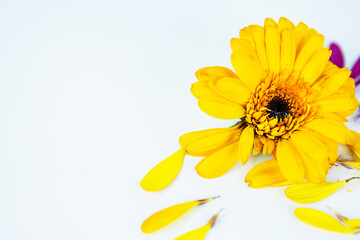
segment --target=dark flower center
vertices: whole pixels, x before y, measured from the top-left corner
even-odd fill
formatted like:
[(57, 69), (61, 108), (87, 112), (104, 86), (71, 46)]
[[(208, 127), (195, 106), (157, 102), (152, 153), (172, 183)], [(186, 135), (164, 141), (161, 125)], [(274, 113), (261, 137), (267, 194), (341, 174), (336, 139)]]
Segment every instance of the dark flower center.
[(268, 112), (270, 118), (277, 118), (282, 120), (287, 117), (290, 112), (290, 107), (288, 102), (284, 99), (280, 97), (273, 97), (268, 103), (266, 107), (266, 108), (270, 110), (266, 111)]

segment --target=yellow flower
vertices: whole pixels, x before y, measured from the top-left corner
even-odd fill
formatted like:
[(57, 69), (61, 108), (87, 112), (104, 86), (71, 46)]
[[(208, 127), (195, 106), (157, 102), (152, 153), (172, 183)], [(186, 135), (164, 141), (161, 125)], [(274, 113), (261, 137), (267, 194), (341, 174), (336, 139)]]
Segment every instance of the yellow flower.
[[(189, 155), (206, 157), (195, 168), (201, 177), (212, 178), (221, 176), (234, 166), (239, 158), (244, 165), (248, 160), (252, 151), (255, 156), (262, 151), (264, 155), (272, 154), (283, 177), (290, 183), (298, 183), (306, 179), (311, 182), (320, 183), (325, 181), (329, 166), (335, 162), (337, 157), (337, 143), (353, 145), (355, 136), (344, 124), (346, 118), (356, 110), (358, 105), (354, 90), (354, 83), (347, 68), (339, 68), (328, 61), (332, 51), (324, 47), (324, 36), (302, 23), (295, 26), (287, 18), (280, 18), (278, 23), (271, 19), (266, 19), (264, 26), (252, 25), (240, 30), (240, 38), (233, 38), (230, 43), (232, 50), (231, 63), (236, 73), (224, 67), (205, 67), (196, 72), (197, 81), (192, 85), (191, 92), (197, 98), (200, 109), (212, 117), (223, 119), (235, 119), (239, 122), (234, 127), (207, 130), (185, 134), (180, 139), (180, 143)], [(275, 184), (284, 184), (285, 180), (277, 178)]]

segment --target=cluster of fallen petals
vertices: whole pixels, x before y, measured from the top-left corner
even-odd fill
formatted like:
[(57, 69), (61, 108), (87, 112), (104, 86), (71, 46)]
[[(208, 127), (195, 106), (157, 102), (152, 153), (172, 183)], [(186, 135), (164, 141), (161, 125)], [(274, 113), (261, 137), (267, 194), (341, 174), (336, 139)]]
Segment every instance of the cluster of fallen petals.
[[(183, 135), (179, 138), (180, 149), (154, 167), (140, 182), (141, 187), (148, 191), (158, 191), (168, 186), (176, 177), (181, 169), (186, 155), (204, 157), (197, 165), (195, 169), (202, 178), (217, 178), (227, 173), (239, 160), (244, 166), (252, 155), (271, 155), (271, 159), (258, 164), (249, 171), (245, 177), (245, 181), (251, 189), (274, 186), (288, 186), (285, 190), (285, 196), (298, 203), (312, 203), (326, 198), (352, 180), (360, 179), (356, 176), (351, 176), (347, 179), (335, 182), (326, 182), (327, 171), (335, 165), (341, 165), (351, 168), (360, 168), (360, 134), (351, 130), (344, 124), (349, 116), (357, 111), (359, 104), (355, 94), (355, 86), (360, 85), (360, 58), (354, 65), (351, 71), (344, 67), (344, 60), (340, 47), (334, 43), (330, 47), (324, 47), (324, 36), (301, 22), (297, 26), (282, 16), (277, 23), (271, 19), (266, 19), (263, 26), (252, 25), (240, 30), (240, 38), (233, 38), (230, 43), (232, 51), (231, 62), (235, 72), (227, 68), (218, 66), (202, 68), (196, 72), (197, 81), (191, 86), (191, 92), (198, 101), (199, 108), (208, 115), (221, 119), (234, 120), (234, 125), (224, 128), (215, 128), (191, 132)], [(350, 226), (344, 218), (337, 214), (340, 222), (328, 215), (316, 210), (305, 208), (297, 208), (294, 213), (300, 220), (323, 229), (346, 233), (359, 233), (359, 226)], [(152, 232), (176, 219), (192, 207), (204, 203), (199, 201), (184, 203), (185, 208), (180, 211), (177, 205), (173, 207), (177, 212), (169, 218), (163, 214), (168, 214), (169, 208), (155, 214), (145, 221), (142, 227), (144, 233)], [(201, 236), (193, 239), (203, 239), (215, 220), (216, 216), (208, 224), (187, 234)], [(347, 146), (352, 154), (352, 159), (343, 159), (338, 156), (338, 143)], [(188, 235), (184, 235), (177, 239), (190, 239)]]

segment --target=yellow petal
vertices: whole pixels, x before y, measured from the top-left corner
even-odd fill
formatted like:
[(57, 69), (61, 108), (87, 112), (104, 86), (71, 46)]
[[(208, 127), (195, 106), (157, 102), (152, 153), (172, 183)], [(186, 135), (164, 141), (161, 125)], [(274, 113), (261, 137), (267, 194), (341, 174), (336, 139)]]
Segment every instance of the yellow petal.
[(337, 94), (333, 94), (323, 98), (319, 99), (316, 101), (317, 107), (318, 105), (317, 112), (345, 112), (349, 111), (353, 112), (358, 108), (358, 104), (357, 100), (350, 97), (351, 96), (346, 96)]
[(194, 97), (198, 99), (206, 97), (218, 97), (219, 95), (211, 89), (210, 88), (208, 82), (202, 81), (197, 82), (193, 83), (190, 90)]
[(296, 202), (301, 203), (311, 203), (322, 200), (323, 199), (331, 195), (332, 194), (345, 184), (352, 179), (347, 179), (349, 180), (345, 180), (337, 182), (327, 182), (319, 184), (311, 183), (309, 182), (296, 184), (288, 187), (285, 191), (286, 196), (290, 199)]
[(257, 165), (250, 170), (247, 174), (245, 178), (245, 182), (249, 183), (248, 187), (255, 188), (259, 188), (271, 186), (283, 186), (292, 184), (282, 175), (282, 174), (279, 168), (278, 164), (276, 160), (268, 160)]
[(349, 219), (341, 215), (332, 209), (331, 209), (340, 221), (344, 223), (351, 228), (356, 229), (360, 231), (360, 219)]
[(260, 26), (256, 25), (255, 25), (250, 28), (254, 42), (256, 51), (259, 59), (265, 71), (269, 69), (268, 63), (265, 46), (265, 35), (264, 28)]
[(311, 87), (320, 93), (320, 97), (324, 97), (329, 95), (333, 93), (339, 89), (345, 82), (349, 77), (351, 73), (348, 69), (342, 69), (334, 71), (333, 72), (333, 73), (327, 76), (322, 78)]
[(184, 148), (182, 148), (176, 152), (172, 155), (161, 162), (149, 171), (141, 181), (140, 184), (143, 189), (147, 191), (157, 191), (161, 190), (169, 185), (173, 181), (180, 171), (182, 167), (184, 159), (186, 152)]
[(355, 162), (345, 161), (341, 161), (341, 163), (344, 163), (353, 167), (355, 167), (359, 169), (360, 169), (360, 162)]
[(352, 143), (349, 147), (350, 147), (350, 149), (353, 154), (355, 159), (358, 161), (360, 160), (360, 134), (354, 131), (351, 131), (352, 137), (354, 139)]
[(295, 61), (294, 70), (300, 74), (305, 67), (312, 56), (319, 50), (323, 48), (324, 42), (324, 36), (319, 34), (316, 34), (310, 37), (310, 38), (305, 44), (299, 53)]
[(186, 148), (187, 153), (192, 156), (206, 156), (226, 146), (233, 142), (238, 140), (240, 135), (240, 129), (236, 128), (229, 128), (231, 129), (225, 131), (210, 135), (207, 136), (199, 139), (189, 144)]
[(231, 63), (239, 78), (249, 89), (251, 92), (255, 92), (255, 88), (257, 87), (263, 76), (263, 68), (258, 58), (254, 48), (249, 44), (244, 43), (244, 40), (240, 46), (238, 51), (233, 53), (231, 57)]
[(274, 73), (279, 73), (280, 69), (280, 35), (279, 30), (274, 27), (266, 27), (265, 30), (265, 40), (267, 57), (270, 70)]
[(344, 123), (343, 123), (328, 119), (315, 119), (304, 125), (307, 128), (324, 136), (344, 145), (347, 144), (352, 144), (354, 141), (354, 137), (351, 132), (346, 126)]
[(271, 18), (266, 18), (264, 21), (264, 27), (270, 27), (277, 28), (277, 24), (276, 21)]
[(285, 178), (294, 183), (301, 182), (304, 180), (304, 168), (299, 154), (292, 144), (286, 140), (283, 140), (278, 142), (276, 150), (276, 158), (278, 162), (281, 171)]
[(308, 208), (304, 208), (300, 207), (301, 208), (296, 208), (294, 213), (297, 218), (306, 223), (315, 227), (330, 231), (342, 233), (351, 233), (351, 234), (356, 232), (356, 230), (347, 227), (342, 224), (334, 218), (329, 215), (318, 210)]
[(210, 136), (216, 134), (224, 133), (225, 132), (231, 132), (234, 130), (230, 128), (212, 128), (214, 129), (209, 129), (198, 131), (191, 132), (184, 134), (179, 138), (179, 142), (182, 147), (185, 148), (191, 143), (192, 143), (201, 139), (202, 138)]
[(205, 239), (206, 235), (211, 228), (212, 228), (215, 223), (216, 219), (220, 212), (220, 210), (217, 214), (212, 217), (208, 223), (203, 226), (199, 228), (186, 233), (174, 239), (177, 240), (201, 240)]
[(200, 161), (196, 167), (196, 170), (199, 175), (204, 178), (216, 178), (221, 176), (227, 172), (238, 162), (239, 158), (238, 144), (239, 143), (235, 142), (212, 154), (206, 157), (201, 161)]
[(240, 159), (243, 165), (247, 162), (251, 154), (251, 152), (254, 140), (254, 131), (252, 127), (251, 126), (247, 126), (242, 132), (240, 137), (239, 146), (240, 155)]
[(212, 89), (221, 96), (241, 105), (245, 105), (249, 100), (251, 93), (250, 91), (243, 82), (238, 79), (232, 78), (222, 78), (215, 81), (213, 81), (209, 82), (209, 85), (211, 89)]
[(214, 198), (210, 198), (202, 200), (190, 201), (172, 206), (164, 209), (152, 215), (144, 221), (141, 227), (142, 232), (147, 233), (151, 233), (156, 231), (173, 222), (179, 218), (187, 212), (196, 206), (203, 204), (212, 200), (216, 198), (217, 197), (212, 197)]
[(278, 28), (280, 32), (281, 32), (286, 29), (293, 30), (295, 26), (294, 25), (293, 23), (286, 18), (284, 17), (280, 17), (279, 19)]
[(204, 98), (201, 98), (198, 102), (200, 109), (210, 116), (221, 119), (237, 119), (241, 118), (246, 115), (245, 114), (245, 109), (241, 106), (240, 105), (220, 97), (208, 97)]
[(289, 74), (292, 72), (293, 67), (295, 60), (296, 48), (294, 36), (293, 32), (288, 29), (285, 29), (282, 34), (281, 45), (281, 53), (280, 70), (285, 71)]
[(233, 77), (237, 78), (237, 75), (231, 70), (227, 68), (219, 66), (216, 66), (212, 67), (206, 67), (199, 70), (195, 73), (196, 76), (199, 81), (209, 81), (216, 80), (220, 78), (227, 77)]
[(297, 131), (291, 135), (290, 141), (296, 148), (301, 157), (304, 166), (305, 172), (305, 178), (312, 182), (321, 183), (326, 181), (326, 174), (329, 167), (328, 156), (328, 151), (324, 144), (312, 134), (304, 131)]
[(316, 30), (312, 29), (309, 29), (307, 25), (302, 22), (301, 22), (295, 27), (294, 31), (297, 49), (296, 51), (296, 55), (299, 55), (304, 46), (313, 35), (317, 34)]
[(311, 84), (316, 81), (321, 74), (322, 74), (329, 59), (331, 55), (331, 51), (327, 48), (318, 51), (308, 62), (302, 72), (300, 76), (302, 78), (304, 78), (305, 82), (309, 82)]
[(254, 138), (254, 142), (253, 155), (258, 155), (260, 153), (262, 148), (262, 144), (260, 140), (256, 135)]

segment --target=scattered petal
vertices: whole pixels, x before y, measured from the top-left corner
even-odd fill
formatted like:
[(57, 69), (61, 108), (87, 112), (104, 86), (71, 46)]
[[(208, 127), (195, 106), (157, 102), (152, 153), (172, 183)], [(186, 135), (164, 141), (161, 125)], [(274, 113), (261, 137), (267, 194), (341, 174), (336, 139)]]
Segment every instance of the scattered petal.
[(347, 227), (341, 223), (331, 216), (325, 213), (318, 210), (307, 208), (299, 207), (301, 208), (296, 208), (294, 212), (295, 216), (300, 220), (306, 223), (315, 227), (330, 231), (341, 233), (346, 233), (353, 234), (357, 232), (357, 230)]
[(140, 184), (143, 189), (147, 191), (157, 191), (161, 190), (169, 185), (173, 181), (180, 171), (182, 167), (184, 159), (186, 152), (184, 148), (182, 148), (161, 162), (149, 171), (146, 175), (141, 181)]
[(291, 186), (288, 187), (285, 191), (286, 196), (290, 199), (296, 202), (301, 203), (312, 203), (323, 199), (331, 195), (332, 194), (347, 183), (356, 178), (351, 178), (349, 179), (337, 182), (327, 182), (319, 184), (312, 183), (310, 182), (295, 184)]
[(346, 161), (341, 161), (341, 163), (344, 163), (353, 167), (360, 169), (360, 162), (356, 162)]
[(201, 200), (190, 201), (172, 206), (164, 209), (152, 215), (144, 221), (141, 227), (142, 232), (145, 233), (151, 233), (156, 231), (173, 222), (179, 218), (190, 210), (196, 206), (203, 204), (216, 198), (218, 197), (214, 197), (210, 198)]
[(206, 235), (210, 229), (214, 226), (216, 219), (221, 211), (221, 209), (217, 214), (212, 217), (208, 223), (201, 227), (186, 233), (174, 239), (177, 240), (201, 240), (205, 239)]
[(336, 216), (340, 221), (344, 223), (351, 228), (360, 230), (360, 219), (349, 219), (336, 212), (335, 210), (331, 209)]

